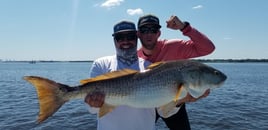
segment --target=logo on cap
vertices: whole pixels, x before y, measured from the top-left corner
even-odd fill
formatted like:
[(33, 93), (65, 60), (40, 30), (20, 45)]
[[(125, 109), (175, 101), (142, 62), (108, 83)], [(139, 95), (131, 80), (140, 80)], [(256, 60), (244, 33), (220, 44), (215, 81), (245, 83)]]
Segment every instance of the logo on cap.
[(134, 23), (129, 21), (122, 21), (118, 23), (114, 26), (114, 34), (121, 32), (128, 31), (136, 31), (136, 28)]
[(157, 25), (160, 29), (161, 27), (159, 24), (159, 20), (156, 16), (152, 15), (148, 14), (150, 15), (146, 15), (144, 16), (139, 18), (138, 25), (139, 28), (144, 25), (149, 24)]

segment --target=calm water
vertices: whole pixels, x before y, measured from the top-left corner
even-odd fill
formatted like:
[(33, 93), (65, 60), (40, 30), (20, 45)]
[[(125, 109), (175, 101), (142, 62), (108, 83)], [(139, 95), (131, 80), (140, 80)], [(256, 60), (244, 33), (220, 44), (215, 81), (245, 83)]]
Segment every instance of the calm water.
[[(71, 129), (96, 129), (96, 115), (89, 114), (82, 100), (75, 100), (67, 103), (57, 112), (50, 118), (38, 126), (35, 121), (39, 111), (37, 97), (35, 89), (28, 83), (22, 79), (23, 76), (28, 75), (36, 75), (49, 78), (65, 84), (74, 85), (78, 84), (80, 79), (88, 78), (89, 73), (90, 63), (66, 63), (39, 63), (35, 64), (23, 63), (0, 63), (0, 129), (3, 130), (7, 129), (22, 130), (34, 129), (51, 130), (57, 130), (61, 128), (66, 130)], [(220, 88), (211, 91), (211, 94), (206, 98), (193, 103), (187, 104), (187, 108), (192, 130), (268, 130), (268, 63), (210, 63), (208, 64), (223, 71), (228, 77), (226, 83)], [(157, 124), (157, 128), (160, 130), (166, 130), (167, 129), (160, 119)]]

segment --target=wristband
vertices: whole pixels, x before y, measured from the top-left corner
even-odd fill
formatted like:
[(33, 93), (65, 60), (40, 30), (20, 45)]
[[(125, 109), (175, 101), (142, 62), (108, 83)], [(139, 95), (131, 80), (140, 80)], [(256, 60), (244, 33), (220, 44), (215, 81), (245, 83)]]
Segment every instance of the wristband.
[(184, 22), (185, 25), (184, 26), (182, 29), (179, 29), (182, 31), (191, 24), (188, 23), (190, 22)]

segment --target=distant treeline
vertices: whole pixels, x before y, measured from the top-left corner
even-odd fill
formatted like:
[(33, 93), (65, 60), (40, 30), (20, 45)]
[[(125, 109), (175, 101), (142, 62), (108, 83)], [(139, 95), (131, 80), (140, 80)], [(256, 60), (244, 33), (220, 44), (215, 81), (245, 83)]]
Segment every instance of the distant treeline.
[[(193, 60), (201, 62), (213, 62), (218, 63), (227, 62), (225, 63), (231, 62), (229, 63), (236, 62), (241, 62), (239, 63), (243, 62), (241, 63), (246, 62), (268, 62), (268, 59), (191, 59)], [(93, 60), (82, 60), (66, 61), (62, 61), (46, 60), (39, 60), (23, 61), (18, 61), (12, 60), (6, 61), (0, 60), (0, 62), (22, 62), (35, 63), (39, 62), (43, 63), (47, 63), (62, 62), (93, 62)]]
[(28, 63), (26, 62), (31, 63), (49, 63), (64, 62), (94, 62), (90, 60), (86, 61), (81, 61), (83, 60), (79, 61), (63, 61), (49, 60), (33, 60), (29, 61), (23, 60), (16, 60), (2, 61), (0, 59), (0, 62), (24, 62)]
[(231, 62), (241, 62), (239, 63), (244, 62), (268, 62), (268, 59), (192, 59), (194, 60), (202, 62), (228, 62), (226, 63)]

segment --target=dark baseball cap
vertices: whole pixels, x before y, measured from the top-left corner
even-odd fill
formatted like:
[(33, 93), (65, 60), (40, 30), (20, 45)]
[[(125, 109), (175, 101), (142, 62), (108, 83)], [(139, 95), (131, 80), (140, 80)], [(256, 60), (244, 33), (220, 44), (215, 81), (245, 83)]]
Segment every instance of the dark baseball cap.
[(150, 24), (151, 25), (155, 25), (160, 28), (161, 28), (161, 25), (159, 23), (159, 18), (151, 14), (147, 14), (149, 15), (145, 15), (139, 18), (138, 23), (138, 28), (142, 27), (142, 26)]
[(128, 21), (122, 20), (124, 21), (121, 21), (114, 25), (114, 31), (113, 36), (118, 33), (122, 32), (131, 31), (136, 32), (136, 27), (134, 22)]

